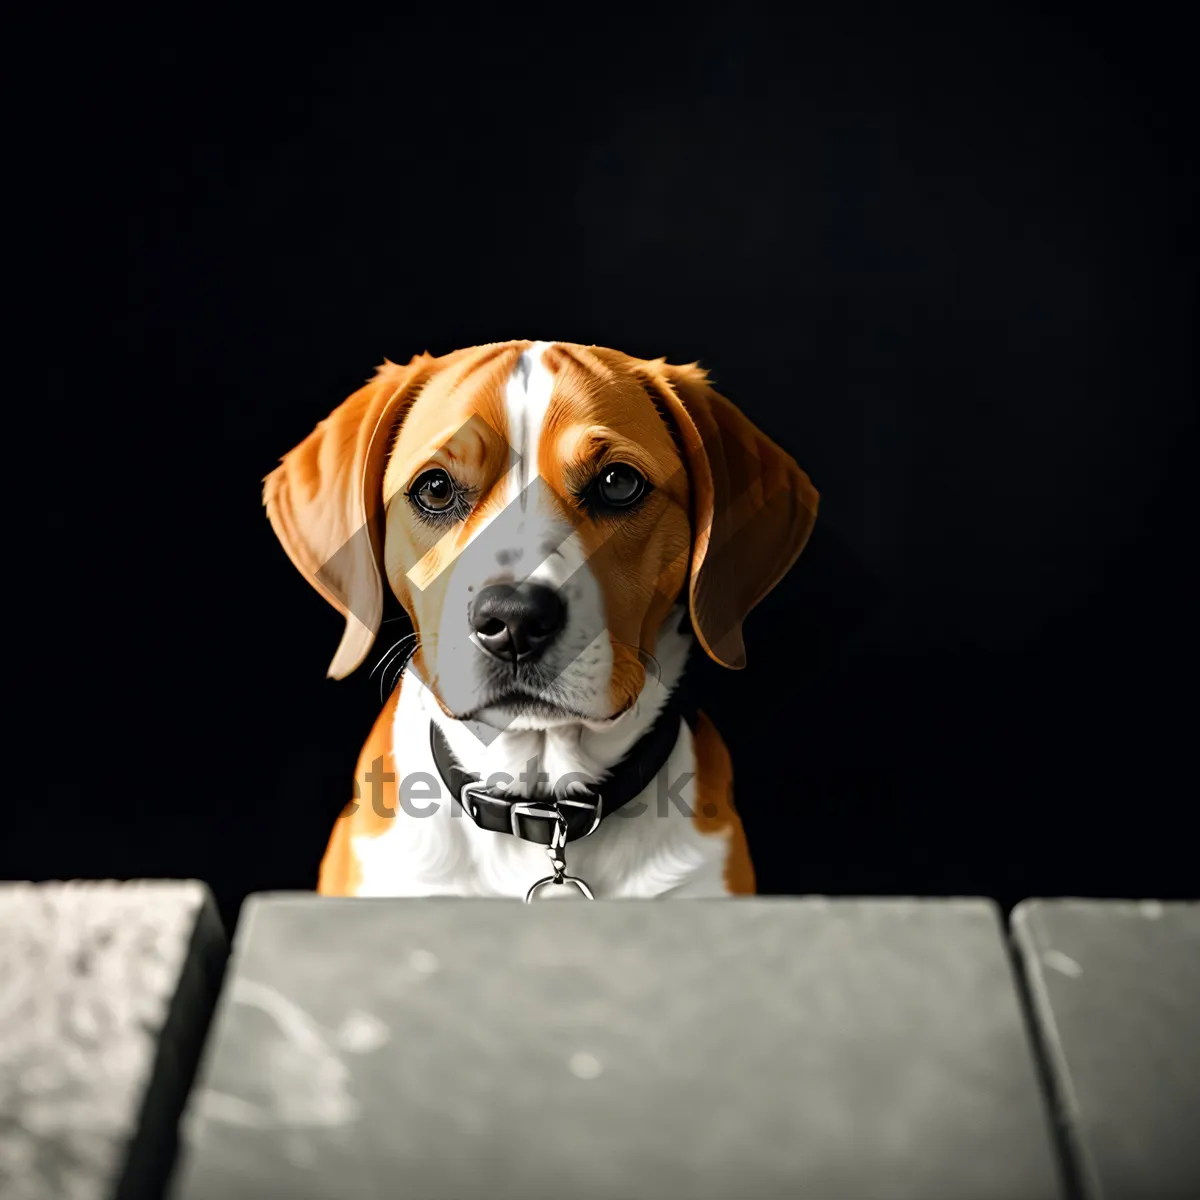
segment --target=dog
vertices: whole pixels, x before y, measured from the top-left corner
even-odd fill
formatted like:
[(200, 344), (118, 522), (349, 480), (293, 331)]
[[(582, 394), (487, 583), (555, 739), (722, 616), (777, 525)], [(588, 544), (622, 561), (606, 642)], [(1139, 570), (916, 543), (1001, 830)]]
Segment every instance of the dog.
[(413, 630), (392, 655), (403, 670), (361, 752), (352, 799), (336, 822), (320, 865), (317, 892), (331, 896), (703, 897), (753, 894), (754, 864), (733, 802), (730, 754), (706, 716), (691, 709), (681, 682), (693, 644), (728, 669), (744, 668), (743, 620), (799, 558), (814, 524), (819, 496), (806, 472), (713, 387), (704, 368), (637, 358), (599, 346), (523, 340), (497, 343), (382, 366), (264, 478), (264, 503), (271, 526), (294, 565), (347, 622), (328, 675), (341, 679), (363, 664), (381, 627), (385, 582), (405, 609)]

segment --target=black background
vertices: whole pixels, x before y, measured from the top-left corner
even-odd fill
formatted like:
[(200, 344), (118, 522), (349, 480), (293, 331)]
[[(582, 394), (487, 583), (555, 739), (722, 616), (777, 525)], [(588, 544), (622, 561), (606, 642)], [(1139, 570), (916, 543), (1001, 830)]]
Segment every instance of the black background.
[(15, 454), (35, 475), (31, 600), (8, 632), (36, 661), (16, 698), (37, 749), (35, 782), (12, 797), (5, 876), (200, 876), (231, 916), (247, 891), (309, 886), (380, 697), (367, 668), (341, 684), (322, 678), (342, 624), (290, 566), (260, 510), (260, 478), (382, 360), (514, 337), (572, 340), (709, 366), (719, 388), (800, 460), (824, 497), (817, 531), (795, 570), (748, 622), (748, 671), (701, 670), (701, 695), (734, 754), (740, 802), (764, 892), (1186, 896), (1199, 891), (1187, 829), (1194, 817), (1193, 353), (1195, 160), (1189, 148), (1188, 40), (1165, 7), (1129, 10), (824, 6), (774, 10), (738, 7), (673, 13), (438, 8), (336, 29), (327, 14), (256, 27), (199, 10), (162, 25), (53, 16), (35, 33), (23, 127), (33, 134), (28, 180), (36, 222), (11, 234), (34, 248), (52, 303), (35, 433)]

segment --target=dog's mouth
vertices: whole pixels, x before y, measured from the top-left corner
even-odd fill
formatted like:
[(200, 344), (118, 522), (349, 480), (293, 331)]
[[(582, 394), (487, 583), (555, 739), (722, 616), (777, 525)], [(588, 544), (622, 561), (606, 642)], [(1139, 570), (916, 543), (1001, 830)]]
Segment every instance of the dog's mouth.
[(534, 717), (563, 720), (568, 719), (580, 720), (587, 719), (589, 715), (560, 701), (551, 699), (542, 694), (515, 688), (510, 688), (488, 696), (470, 712), (459, 716), (463, 720), (484, 720), (493, 714), (500, 717)]
[(467, 711), (452, 712), (442, 704), (443, 711), (451, 718), (497, 728), (532, 728), (580, 722), (594, 729), (607, 727), (624, 715), (637, 702), (634, 695), (615, 712), (602, 716), (579, 706), (579, 701), (561, 681), (539, 664), (522, 664), (512, 668), (490, 671), (476, 700)]
[(621, 706), (616, 712), (600, 718), (546, 692), (511, 685), (490, 690), (469, 712), (449, 714), (462, 721), (473, 721), (503, 729), (515, 722), (533, 721), (538, 723), (557, 724), (581, 722), (592, 728), (607, 727), (621, 718), (635, 704), (636, 696)]
[(515, 718), (531, 718), (563, 721), (582, 719), (587, 715), (571, 703), (571, 697), (562, 694), (565, 690), (559, 681), (538, 662), (488, 671), (478, 700), (470, 712), (461, 715), (459, 719), (488, 721), (489, 716), (506, 725)]

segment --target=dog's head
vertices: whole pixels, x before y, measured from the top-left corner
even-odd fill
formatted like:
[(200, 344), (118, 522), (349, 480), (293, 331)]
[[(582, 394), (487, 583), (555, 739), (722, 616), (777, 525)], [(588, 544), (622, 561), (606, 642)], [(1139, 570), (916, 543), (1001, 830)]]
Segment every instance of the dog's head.
[(657, 634), (676, 603), (684, 603), (701, 646), (717, 663), (743, 667), (742, 620), (785, 574), (804, 547), (815, 518), (818, 494), (797, 464), (710, 386), (702, 370), (575, 344), (519, 341), (478, 347), (437, 358), (422, 354), (404, 366), (387, 363), (297, 446), (266, 479), (264, 497), (271, 524), (294, 564), (348, 621), (328, 674), (340, 679), (362, 664), (380, 627), (384, 579), (408, 612), (418, 639), (412, 665), (451, 717), (538, 727), (567, 721), (612, 719), (631, 707), (641, 691)]

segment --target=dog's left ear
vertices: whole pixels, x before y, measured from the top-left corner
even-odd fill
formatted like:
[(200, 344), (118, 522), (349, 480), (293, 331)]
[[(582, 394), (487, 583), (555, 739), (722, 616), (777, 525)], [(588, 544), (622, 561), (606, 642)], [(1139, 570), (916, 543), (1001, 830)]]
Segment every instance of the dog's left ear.
[(704, 651), (720, 665), (739, 670), (747, 664), (741, 628), (746, 616), (780, 581), (801, 554), (815, 522), (819, 493), (795, 460), (758, 429), (732, 403), (709, 386), (706, 373), (696, 365), (676, 366), (660, 361), (644, 364), (651, 372), (661, 399), (681, 436), (692, 495), (693, 541), (688, 591), (691, 622)]
[(271, 525), (293, 564), (317, 591), (346, 618), (346, 628), (327, 675), (340, 680), (357, 668), (368, 654), (381, 624), (384, 597), (382, 564), (382, 478), (393, 434), (416, 391), (435, 372), (437, 359), (422, 354), (403, 367), (386, 361), (371, 381), (349, 397), (296, 446), (264, 480), (263, 499)]

